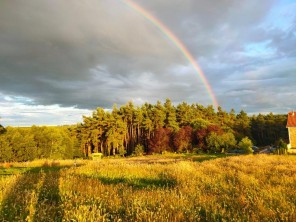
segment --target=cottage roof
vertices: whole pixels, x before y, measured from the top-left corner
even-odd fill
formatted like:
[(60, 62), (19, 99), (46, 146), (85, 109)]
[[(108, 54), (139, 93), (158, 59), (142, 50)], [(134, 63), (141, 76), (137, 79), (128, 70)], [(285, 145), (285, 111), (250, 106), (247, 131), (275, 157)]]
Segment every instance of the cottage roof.
[(288, 114), (287, 127), (296, 127), (296, 112), (292, 111), (294, 112), (289, 112)]

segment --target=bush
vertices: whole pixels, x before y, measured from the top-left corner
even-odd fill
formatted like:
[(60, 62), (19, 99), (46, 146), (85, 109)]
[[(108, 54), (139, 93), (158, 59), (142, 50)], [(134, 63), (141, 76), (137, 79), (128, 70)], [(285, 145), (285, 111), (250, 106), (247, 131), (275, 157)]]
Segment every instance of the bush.
[(196, 147), (194, 148), (193, 149), (193, 153), (196, 154), (202, 154), (203, 152), (202, 148)]
[(138, 144), (135, 148), (135, 149), (133, 153), (134, 156), (142, 156), (144, 153), (144, 149), (143, 145)]
[(252, 142), (248, 137), (244, 137), (239, 143), (238, 145), (240, 149), (244, 151), (244, 153), (251, 154), (249, 153), (253, 153), (253, 151), (252, 146), (253, 146)]

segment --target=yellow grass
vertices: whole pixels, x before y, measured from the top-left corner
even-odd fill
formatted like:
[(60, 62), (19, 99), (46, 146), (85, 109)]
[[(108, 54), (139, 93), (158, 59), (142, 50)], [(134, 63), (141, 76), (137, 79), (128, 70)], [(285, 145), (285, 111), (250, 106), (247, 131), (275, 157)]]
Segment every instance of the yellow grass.
[[(223, 158), (201, 162), (193, 162), (198, 156), (189, 160), (174, 156), (162, 158), (158, 156), (122, 159), (105, 159), (98, 161), (76, 161), (76, 168), (73, 161), (54, 161), (44, 160), (25, 164), (18, 167), (28, 167), (26, 172), (13, 174), (0, 177), (0, 221), (121, 221), (296, 221), (296, 156), (275, 156), (258, 155), (254, 156), (240, 156)], [(14, 167), (19, 166), (13, 162)]]

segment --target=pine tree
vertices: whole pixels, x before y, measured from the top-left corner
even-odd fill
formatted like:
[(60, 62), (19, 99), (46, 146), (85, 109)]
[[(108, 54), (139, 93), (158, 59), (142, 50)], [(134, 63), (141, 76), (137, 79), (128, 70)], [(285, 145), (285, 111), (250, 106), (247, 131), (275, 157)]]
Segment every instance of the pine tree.
[(172, 105), (171, 100), (167, 99), (166, 100), (165, 104), (164, 102), (164, 107), (166, 116), (165, 121), (165, 127), (175, 132), (179, 130), (179, 126), (177, 122), (176, 114), (176, 110), (174, 106)]

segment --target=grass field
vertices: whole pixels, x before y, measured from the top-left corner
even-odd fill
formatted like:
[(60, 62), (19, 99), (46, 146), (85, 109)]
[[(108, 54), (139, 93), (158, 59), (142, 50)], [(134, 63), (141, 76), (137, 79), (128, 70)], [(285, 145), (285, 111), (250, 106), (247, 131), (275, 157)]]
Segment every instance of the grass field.
[(164, 156), (153, 156), (119, 159), (103, 159), (99, 161), (78, 161), (75, 167), (73, 161), (36, 161), (29, 163), (23, 163), (1, 164), (0, 169), (0, 221), (171, 221), (296, 221), (296, 156), (281, 156), (265, 155), (235, 156), (231, 157), (202, 155), (198, 156), (166, 155)]

